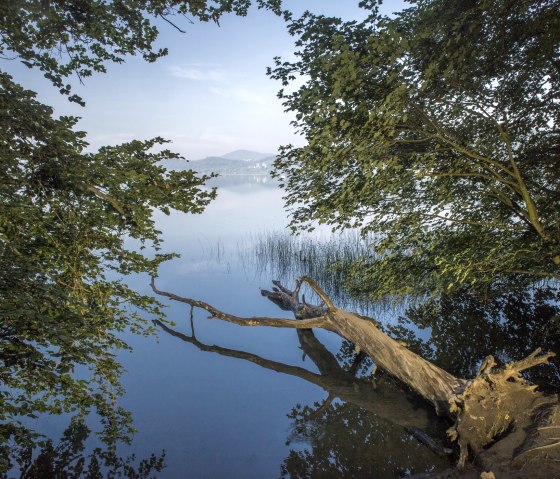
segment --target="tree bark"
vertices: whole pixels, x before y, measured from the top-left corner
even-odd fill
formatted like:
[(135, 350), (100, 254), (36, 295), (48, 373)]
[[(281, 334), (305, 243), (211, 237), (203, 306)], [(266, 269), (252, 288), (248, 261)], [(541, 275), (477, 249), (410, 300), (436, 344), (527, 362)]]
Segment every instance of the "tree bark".
[[(331, 330), (356, 345), (357, 349), (368, 354), (377, 365), (409, 386), (434, 405), (437, 413), (452, 416), (450, 409), (452, 398), (464, 388), (466, 381), (455, 377), (449, 373), (417, 355), (381, 331), (374, 320), (335, 307), (327, 296), (311, 278), (302, 278), (297, 281), (295, 290), (292, 292), (275, 282), (277, 299), (276, 303), (284, 309), (293, 311), (298, 321), (276, 318), (264, 318), (260, 317), (242, 318), (225, 313), (206, 303), (158, 290), (152, 280), (152, 288), (158, 294), (204, 309), (210, 313), (212, 318), (218, 318), (241, 325), (287, 327), (302, 328), (307, 329), (315, 327)], [(307, 283), (325, 302), (325, 307), (313, 306), (299, 300), (299, 292), (303, 283)], [(272, 293), (261, 292), (272, 299)]]
[[(457, 441), (460, 449), (459, 465), (464, 467), (470, 455), (486, 469), (491, 468), (509, 478), (538, 477), (549, 479), (551, 470), (560, 474), (560, 412), (557, 395), (543, 395), (524, 380), (521, 374), (523, 370), (547, 362), (555, 353), (540, 354), (539, 349), (525, 359), (511, 363), (500, 369), (495, 369), (495, 361), (491, 356), (486, 359), (476, 377), (471, 380), (458, 378), (417, 355), (381, 331), (377, 322), (369, 318), (337, 308), (315, 282), (309, 278), (297, 279), (295, 290), (291, 291), (275, 281), (273, 291), (260, 291), (281, 308), (293, 312), (297, 320), (257, 317), (243, 318), (225, 313), (206, 303), (158, 290), (152, 278), (152, 289), (158, 294), (208, 311), (212, 317), (242, 325), (257, 325), (303, 329), (317, 327), (333, 331), (354, 344), (358, 352), (366, 352), (375, 364), (410, 387), (434, 405), (437, 413), (446, 415), (456, 421), (448, 433), (452, 440)], [(324, 306), (314, 306), (298, 299), (302, 283), (307, 283), (324, 302)], [(530, 475), (525, 475), (525, 468), (530, 468)]]

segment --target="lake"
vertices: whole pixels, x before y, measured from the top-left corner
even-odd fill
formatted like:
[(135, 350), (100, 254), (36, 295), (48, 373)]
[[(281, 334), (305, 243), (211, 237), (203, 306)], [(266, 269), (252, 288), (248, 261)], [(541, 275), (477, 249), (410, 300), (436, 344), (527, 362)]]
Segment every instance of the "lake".
[[(371, 378), (371, 364), (365, 364), (358, 379), (350, 370), (354, 352), (335, 334), (321, 330), (312, 332), (260, 327), (242, 327), (217, 320), (207, 320), (207, 313), (196, 309), (191, 317), (190, 306), (163, 299), (168, 319), (176, 324), (169, 329), (158, 327), (158, 338), (126, 335), (133, 352), (118, 352), (118, 358), (127, 371), (121, 379), (126, 392), (119, 405), (131, 411), (137, 431), (130, 446), (120, 446), (119, 455), (135, 454), (138, 460), (165, 451), (166, 466), (157, 478), (245, 478), (312, 477), (397, 478), (423, 472), (442, 470), (453, 464), (453, 458), (438, 455), (416, 439), (423, 434), (442, 442), (448, 425), (435, 417), (431, 407), (379, 371)], [(230, 176), (214, 180), (220, 194), (202, 215), (156, 215), (157, 225), (163, 231), (164, 251), (181, 253), (181, 257), (163, 265), (156, 283), (159, 289), (202, 300), (237, 316), (261, 316), (292, 317), (261, 295), (259, 290), (271, 288), (271, 279), (280, 279), (290, 288), (296, 276), (307, 271), (305, 261), (294, 261), (292, 267), (279, 271), (255, 256), (258, 244), (267, 238), (287, 232), (288, 217), (283, 209), (282, 192), (266, 177)], [(389, 333), (406, 341), (408, 346), (458, 376), (472, 377), (484, 356), (491, 354), (504, 361), (525, 356), (537, 346), (558, 350), (558, 334), (546, 330), (550, 318), (558, 313), (557, 303), (535, 291), (500, 298), (499, 302), (482, 305), (468, 295), (442, 300), (440, 309), (417, 307), (407, 311), (404, 306), (350, 304), (346, 307), (373, 315)], [(558, 362), (530, 374), (543, 385), (557, 388), (560, 381)], [(40, 418), (36, 427), (59, 437), (67, 418)], [(321, 227), (306, 239), (319, 245), (339, 240)], [(134, 277), (129, 282), (140, 292), (150, 292), (148, 277)], [(334, 296), (335, 304), (345, 299)]]
[[(403, 427), (352, 405), (351, 417), (365, 415), (357, 421), (362, 426), (379, 421), (379, 435), (366, 439), (350, 427), (344, 434), (331, 424), (315, 426), (326, 430), (287, 442), (294, 433), (294, 419), (287, 417), (296, 405), (312, 407), (326, 399), (328, 394), (321, 386), (287, 373), (279, 373), (245, 358), (227, 356), (218, 352), (207, 351), (161, 331), (158, 339), (135, 337), (129, 339), (135, 352), (119, 357), (127, 370), (123, 380), (127, 393), (121, 404), (131, 410), (138, 430), (132, 449), (139, 458), (165, 450), (167, 466), (160, 477), (233, 478), (277, 478), (291, 456), (306, 457), (304, 451), (313, 449), (314, 438), (326, 444), (337, 441), (337, 435), (350, 458), (339, 458), (359, 476), (360, 469), (367, 478), (371, 469), (379, 469), (379, 477), (398, 477), (410, 471), (419, 472), (448, 464), (416, 441)], [(264, 315), (290, 318), (292, 314), (282, 311), (259, 293), (260, 288), (271, 288), (271, 278), (259, 273), (249, 254), (258, 236), (285, 229), (288, 222), (283, 207), (281, 190), (259, 178), (226, 177), (220, 180), (218, 197), (200, 217), (177, 214), (158, 216), (157, 222), (164, 235), (166, 250), (180, 252), (181, 258), (163, 265), (157, 284), (160, 289), (206, 301), (222, 310), (241, 316)], [(204, 311), (194, 311), (195, 336), (201, 343), (253, 354), (268, 360), (320, 373), (315, 363), (304, 354), (296, 331), (258, 327), (245, 328), (215, 320), (207, 320)], [(173, 329), (190, 335), (189, 306), (170, 302), (167, 316), (178, 325)], [(341, 338), (329, 332), (317, 331), (314, 336), (335, 355), (340, 348)], [(361, 401), (376, 401), (372, 386), (362, 396)], [(335, 403), (337, 416), (345, 414), (343, 400)], [(137, 281), (137, 288), (148, 292), (147, 281)]]

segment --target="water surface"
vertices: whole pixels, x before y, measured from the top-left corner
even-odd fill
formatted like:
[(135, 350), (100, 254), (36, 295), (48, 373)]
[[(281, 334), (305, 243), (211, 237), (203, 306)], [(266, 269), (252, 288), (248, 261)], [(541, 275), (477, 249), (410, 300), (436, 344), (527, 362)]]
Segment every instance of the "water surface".
[[(406, 424), (394, 418), (395, 410), (388, 407), (398, 395), (410, 423), (429, 424), (428, 412), (402, 393), (396, 393), (389, 380), (377, 393), (370, 383), (356, 381), (338, 366), (334, 357), (342, 345), (339, 336), (323, 331), (315, 331), (312, 347), (294, 330), (236, 326), (217, 320), (208, 320), (202, 311), (194, 311), (195, 338), (191, 337), (190, 310), (186, 305), (168, 303), (167, 317), (178, 325), (172, 329), (185, 335), (182, 339), (160, 329), (159, 339), (134, 337), (128, 338), (135, 352), (119, 357), (128, 371), (122, 379), (127, 392), (121, 404), (131, 410), (138, 430), (131, 449), (140, 457), (165, 449), (167, 466), (160, 477), (239, 478), (309, 477), (399, 477), (406, 474), (444, 467), (448, 463), (420, 444), (405, 428)], [(157, 282), (159, 288), (206, 301), (223, 310), (241, 316), (260, 315), (290, 317), (259, 294), (259, 288), (270, 288), (270, 277), (264, 277), (247, 258), (255, 239), (264, 233), (284, 229), (288, 221), (282, 208), (281, 191), (267, 182), (251, 181), (238, 177), (221, 181), (218, 198), (200, 217), (177, 214), (158, 216), (157, 222), (164, 235), (166, 250), (180, 252), (182, 257), (164, 265)], [(135, 279), (137, 289), (148, 291), (147, 278)], [(340, 397), (324, 405), (330, 392)]]
[[(454, 458), (439, 456), (416, 439), (420, 433), (442, 442), (449, 424), (435, 417), (431, 407), (379, 370), (373, 375), (371, 360), (353, 369), (354, 347), (331, 332), (254, 327), (243, 327), (208, 318), (206, 313), (163, 299), (168, 320), (175, 324), (157, 325), (158, 338), (125, 335), (134, 351), (117, 353), (126, 371), (121, 381), (127, 392), (118, 404), (131, 412), (137, 432), (131, 445), (121, 445), (117, 452), (123, 458), (135, 453), (136, 461), (165, 452), (166, 467), (156, 476), (164, 478), (396, 478), (450, 467)], [(181, 257), (163, 265), (156, 283), (160, 289), (208, 302), (220, 309), (239, 316), (261, 316), (292, 317), (259, 294), (261, 288), (271, 288), (271, 280), (277, 278), (290, 288), (296, 276), (310, 273), (327, 289), (337, 282), (316, 267), (321, 254), (331, 255), (339, 241), (346, 245), (355, 241), (352, 237), (333, 236), (328, 230), (319, 228), (313, 235), (293, 241), (286, 236), (288, 220), (282, 206), (282, 192), (268, 178), (235, 176), (216, 179), (219, 195), (203, 215), (157, 215), (157, 225), (163, 232), (165, 251), (181, 253)], [(522, 358), (538, 347), (559, 352), (560, 337), (558, 298), (543, 288), (534, 287), (484, 299), (465, 291), (430, 302), (400, 305), (364, 303), (330, 290), (334, 303), (374, 316), (388, 333), (407, 342), (407, 346), (458, 377), (473, 378), (482, 359), (491, 353), (501, 363)], [(557, 357), (554, 363), (525, 373), (545, 390), (556, 392), (560, 383), (560, 365)], [(69, 416), (41, 416), (28, 425), (57, 441), (68, 424)], [(133, 277), (129, 281), (135, 289), (150, 294), (148, 277)], [(86, 440), (86, 452), (100, 444), (92, 436)], [(277, 258), (269, 239), (289, 246), (280, 248)], [(98, 430), (92, 416), (89, 425)]]

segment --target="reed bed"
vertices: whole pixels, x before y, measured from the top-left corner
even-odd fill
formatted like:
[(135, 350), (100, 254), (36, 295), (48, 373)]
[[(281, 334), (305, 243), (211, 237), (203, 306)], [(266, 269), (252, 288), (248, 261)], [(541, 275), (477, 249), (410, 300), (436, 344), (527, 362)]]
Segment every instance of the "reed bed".
[[(350, 266), (361, 259), (374, 257), (372, 245), (376, 242), (374, 237), (362, 237), (356, 232), (348, 232), (319, 236), (311, 234), (296, 236), (284, 231), (262, 232), (251, 237), (250, 244), (238, 250), (244, 261), (251, 265), (257, 275), (286, 282), (288, 287), (298, 276), (309, 276), (316, 280), (337, 305), (341, 307), (354, 309), (366, 314), (385, 312), (394, 308), (394, 304), (377, 301), (373, 302), (366, 297), (358, 297), (349, 294), (345, 287), (347, 283)], [(319, 302), (317, 297), (305, 297), (310, 302)]]

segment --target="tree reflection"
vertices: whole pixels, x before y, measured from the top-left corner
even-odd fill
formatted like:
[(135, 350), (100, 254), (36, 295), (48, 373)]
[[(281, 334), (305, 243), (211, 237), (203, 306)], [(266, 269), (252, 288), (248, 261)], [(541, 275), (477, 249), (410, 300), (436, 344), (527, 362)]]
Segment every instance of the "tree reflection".
[(91, 431), (83, 420), (74, 420), (64, 432), (59, 442), (55, 445), (51, 439), (45, 441), (39, 452), (34, 451), (36, 444), (32, 441), (25, 445), (20, 443), (16, 449), (11, 454), (17, 457), (17, 471), (19, 479), (97, 479), (110, 478), (145, 479), (153, 477), (165, 467), (164, 461), (165, 453), (158, 456), (153, 454), (148, 458), (137, 461), (134, 454), (123, 458), (117, 455), (116, 448), (114, 444), (106, 448), (97, 447), (92, 450), (88, 450), (86, 443), (90, 437)]
[(293, 430), (289, 443), (302, 442), (307, 446), (302, 450), (292, 449), (281, 466), (281, 476), (293, 478), (390, 478), (401, 477), (412, 472), (423, 472), (441, 468), (447, 463), (444, 459), (438, 458), (412, 435), (379, 416), (348, 402), (336, 402), (325, 408), (295, 406), (289, 415), (293, 422)]
[[(540, 346), (543, 350), (560, 352), (560, 312), (558, 291), (545, 287), (508, 292), (485, 300), (467, 290), (453, 295), (445, 295), (440, 298), (409, 309), (398, 320), (398, 325), (388, 328), (393, 334), (406, 341), (409, 347), (446, 370), (461, 377), (474, 377), (481, 360), (491, 354), (500, 361), (505, 362), (526, 356)], [(560, 362), (558, 356), (547, 365), (543, 365), (526, 372), (531, 381), (549, 390), (560, 387)], [(429, 340), (422, 341), (422, 330), (430, 330)]]
[[(171, 329), (160, 322), (156, 322), (162, 329), (202, 350), (249, 361), (262, 367), (303, 379), (323, 388), (329, 394), (323, 402), (305, 406), (296, 405), (288, 415), (292, 422), (292, 430), (286, 443), (292, 447), (281, 466), (281, 476), (294, 478), (367, 477), (385, 478), (442, 471), (451, 465), (452, 461), (443, 445), (443, 432), (448, 425), (433, 415), (432, 409), (387, 374), (376, 373), (372, 379), (371, 362), (346, 342), (336, 357), (319, 342), (311, 330), (296, 330), (301, 348), (317, 368), (318, 372), (269, 360), (247, 352), (204, 344), (196, 338), (191, 314), (192, 335), (188, 335)], [(504, 362), (527, 355), (538, 347), (558, 352), (560, 308), (556, 291), (550, 287), (501, 294), (485, 300), (467, 291), (442, 297), (408, 309), (394, 324), (386, 327), (393, 335), (405, 340), (411, 348), (455, 374), (466, 377), (474, 376), (482, 359), (490, 354)], [(530, 371), (531, 381), (552, 389), (557, 388), (560, 383), (558, 362)], [(425, 330), (432, 334), (425, 340)]]
[(189, 335), (173, 330), (161, 322), (155, 322), (166, 332), (205, 351), (249, 361), (264, 368), (298, 377), (321, 387), (329, 394), (325, 401), (309, 406), (296, 405), (288, 415), (292, 422), (292, 431), (286, 443), (294, 446), (280, 468), (283, 477), (372, 477), (381, 478), (398, 477), (408, 472), (423, 472), (443, 469), (451, 465), (450, 458), (438, 455), (447, 453), (438, 441), (430, 438), (437, 436), (442, 438), (445, 425), (440, 423), (429, 406), (398, 387), (389, 379), (356, 378), (355, 371), (343, 368), (336, 359), (314, 335), (311, 330), (297, 330), (302, 350), (318, 369), (318, 374), (307, 369), (270, 360), (247, 352), (206, 344), (197, 339), (194, 331)]

